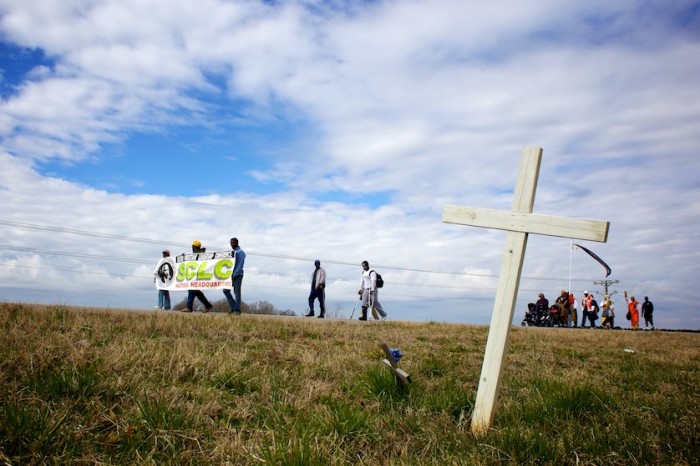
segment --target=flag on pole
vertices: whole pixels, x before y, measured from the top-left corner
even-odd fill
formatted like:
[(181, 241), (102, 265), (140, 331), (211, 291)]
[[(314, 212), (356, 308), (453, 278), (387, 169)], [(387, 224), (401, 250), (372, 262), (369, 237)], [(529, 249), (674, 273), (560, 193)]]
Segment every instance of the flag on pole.
[(611, 273), (611, 268), (597, 255), (588, 249), (584, 247), (577, 244), (573, 245), (581, 249), (588, 254), (594, 259), (600, 263), (606, 270), (606, 277), (610, 275)]

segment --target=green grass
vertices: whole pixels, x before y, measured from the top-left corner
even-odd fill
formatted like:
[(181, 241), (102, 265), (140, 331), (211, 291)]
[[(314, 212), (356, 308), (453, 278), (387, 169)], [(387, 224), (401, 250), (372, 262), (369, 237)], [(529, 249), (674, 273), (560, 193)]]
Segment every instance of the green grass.
[(3, 458), (12, 460), (25, 458), (31, 456), (49, 456), (58, 448), (63, 447), (64, 443), (59, 430), (66, 420), (68, 413), (67, 409), (54, 408), (44, 405), (34, 403), (28, 400), (13, 400), (8, 402), (4, 402), (0, 410), (0, 435), (3, 440)]
[[(479, 439), (469, 432), (487, 332), (485, 327), (430, 323), (368, 323), (266, 316), (137, 312), (4, 303), (0, 309), (0, 464), (272, 464), (289, 465), (394, 464), (593, 465), (700, 464), (700, 335), (688, 333), (640, 332), (513, 328), (493, 428)], [(414, 381), (409, 387), (400, 386), (383, 362), (382, 340), (405, 353), (400, 365)]]

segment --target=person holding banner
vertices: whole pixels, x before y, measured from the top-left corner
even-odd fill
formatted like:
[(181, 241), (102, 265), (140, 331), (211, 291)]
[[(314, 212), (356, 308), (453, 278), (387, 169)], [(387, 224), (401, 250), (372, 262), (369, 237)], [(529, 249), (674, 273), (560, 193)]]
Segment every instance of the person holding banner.
[[(194, 301), (197, 297), (204, 306), (205, 306), (205, 310), (202, 312), (209, 312), (214, 306), (209, 302), (204, 294), (201, 290), (197, 289), (198, 290), (188, 290), (186, 309), (183, 309), (182, 312), (193, 312)], [(192, 253), (202, 253), (206, 252), (206, 248), (203, 248), (199, 240), (194, 240), (192, 244)]]
[[(162, 250), (162, 258), (158, 263), (154, 271), (154, 282), (156, 282), (159, 278), (161, 282), (166, 282), (172, 278), (173, 272), (172, 267), (164, 260), (170, 256), (169, 250)], [(169, 291), (162, 289), (158, 289), (158, 305), (155, 309), (171, 310), (171, 305)]]
[(224, 289), (223, 292), (226, 298), (230, 308), (230, 313), (240, 315), (241, 313), (241, 291), (244, 272), (244, 266), (246, 254), (240, 247), (238, 239), (234, 237), (230, 239), (230, 245), (233, 250), (234, 264), (234, 268), (232, 274), (232, 285), (235, 298), (231, 295), (231, 289)]

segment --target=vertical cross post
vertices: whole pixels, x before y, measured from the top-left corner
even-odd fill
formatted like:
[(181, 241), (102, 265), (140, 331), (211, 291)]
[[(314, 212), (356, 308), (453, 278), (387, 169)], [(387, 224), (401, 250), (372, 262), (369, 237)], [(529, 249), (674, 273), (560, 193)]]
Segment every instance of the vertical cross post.
[[(508, 341), (527, 243), (528, 233), (509, 231), (507, 235), (505, 250), (502, 258), (500, 274), (481, 374), (472, 420), (472, 433), (480, 434), (488, 429), (493, 421), (495, 404), (505, 357), (508, 347)], [(512, 208), (512, 212), (531, 213), (533, 209), (542, 151), (530, 149), (523, 152), (519, 175), (517, 179)]]
[(506, 354), (527, 242), (529, 233), (584, 239), (606, 242), (610, 222), (583, 220), (532, 214), (542, 153), (542, 148), (527, 148), (523, 150), (511, 212), (451, 206), (445, 206), (443, 212), (443, 222), (500, 229), (508, 231), (491, 321), (472, 420), (471, 429), (476, 436), (483, 435), (491, 425), (493, 421), (496, 400)]

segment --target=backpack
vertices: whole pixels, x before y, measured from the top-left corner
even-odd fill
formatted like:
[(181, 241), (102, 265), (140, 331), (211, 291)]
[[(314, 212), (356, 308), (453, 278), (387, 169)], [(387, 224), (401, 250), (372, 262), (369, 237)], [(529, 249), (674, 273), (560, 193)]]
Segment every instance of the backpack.
[(375, 271), (373, 270), (370, 272), (374, 272), (376, 277), (376, 287), (379, 288), (383, 288), (384, 284), (384, 281), (381, 275)]

